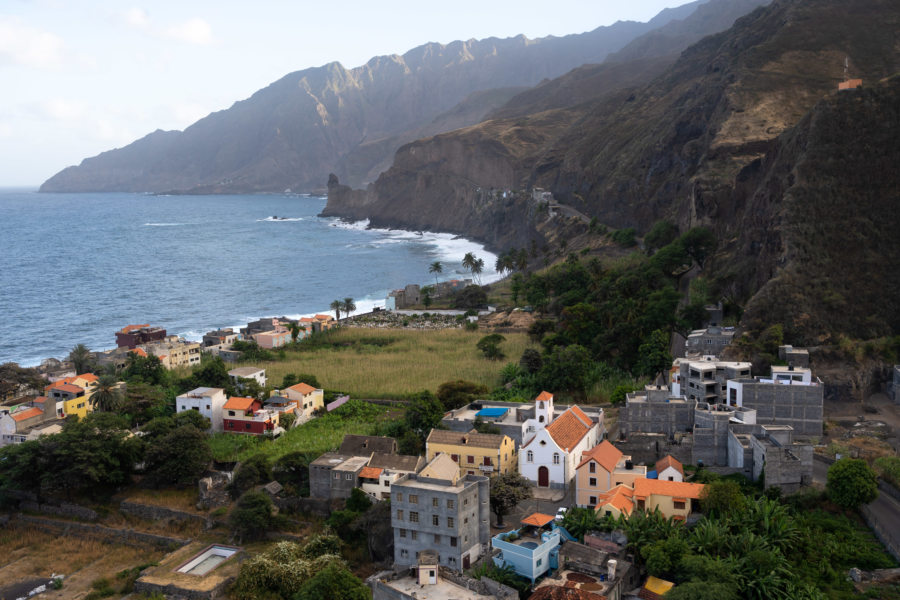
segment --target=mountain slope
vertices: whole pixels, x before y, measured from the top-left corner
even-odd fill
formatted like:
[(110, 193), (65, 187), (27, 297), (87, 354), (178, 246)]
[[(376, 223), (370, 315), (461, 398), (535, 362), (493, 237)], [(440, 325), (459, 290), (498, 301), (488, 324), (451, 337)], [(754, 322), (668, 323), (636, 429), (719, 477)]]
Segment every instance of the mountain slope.
[[(697, 3), (667, 11), (649, 23), (621, 22), (583, 34), (530, 40), (522, 36), (513, 38), (458, 41), (445, 45), (429, 43), (399, 55), (374, 57), (365, 65), (349, 70), (335, 63), (290, 74), (225, 110), (213, 113), (181, 132), (168, 132), (165, 145), (148, 143), (146, 138), (123, 149), (106, 152), (56, 174), (41, 186), (41, 191), (168, 191), (229, 192), (307, 190), (324, 185), (328, 172), (336, 170), (355, 185), (367, 180), (396, 148), (475, 91), (533, 85), (546, 78), (552, 78), (586, 62), (599, 62), (639, 35), (691, 12)], [(499, 103), (489, 95), (473, 97), (486, 103), (478, 111), (469, 106), (466, 120), (448, 123), (452, 128), (476, 122)], [(359, 147), (368, 144), (357, 156), (347, 156)]]

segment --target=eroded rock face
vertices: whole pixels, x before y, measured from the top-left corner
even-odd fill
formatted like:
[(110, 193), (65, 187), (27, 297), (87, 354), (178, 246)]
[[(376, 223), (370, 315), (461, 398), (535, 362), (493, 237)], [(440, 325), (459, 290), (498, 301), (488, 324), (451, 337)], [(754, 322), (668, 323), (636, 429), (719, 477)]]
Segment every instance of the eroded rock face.
[(208, 476), (201, 478), (198, 482), (198, 509), (203, 510), (208, 510), (228, 505), (232, 502), (228, 491), (228, 487), (230, 480), (226, 473), (212, 472)]

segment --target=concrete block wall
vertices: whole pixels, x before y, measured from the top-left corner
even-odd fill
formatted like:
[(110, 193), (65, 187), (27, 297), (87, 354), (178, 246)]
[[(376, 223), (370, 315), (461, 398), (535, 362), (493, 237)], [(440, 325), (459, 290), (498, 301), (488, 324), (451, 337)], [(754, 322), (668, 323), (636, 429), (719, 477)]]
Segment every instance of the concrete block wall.
[(661, 433), (669, 436), (690, 431), (694, 422), (694, 410), (696, 403), (692, 401), (669, 402), (663, 401), (629, 402), (621, 409), (618, 423), (620, 431), (626, 435), (636, 432)]
[(764, 425), (768, 424), (789, 425), (794, 428), (795, 434), (805, 436), (822, 436), (824, 386), (787, 385), (752, 382), (743, 382), (743, 407), (757, 410), (757, 423)]

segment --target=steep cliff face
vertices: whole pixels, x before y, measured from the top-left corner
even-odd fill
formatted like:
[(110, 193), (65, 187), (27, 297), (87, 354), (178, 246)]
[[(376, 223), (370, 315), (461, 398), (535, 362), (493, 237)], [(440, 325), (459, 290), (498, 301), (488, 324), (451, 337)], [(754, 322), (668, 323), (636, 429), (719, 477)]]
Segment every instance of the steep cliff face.
[[(349, 70), (336, 63), (292, 73), (226, 110), (214, 113), (180, 132), (168, 132), (166, 147), (140, 142), (90, 158), (53, 176), (41, 187), (41, 191), (162, 191), (233, 192), (321, 189), (332, 170), (354, 186), (370, 180), (402, 143), (438, 132), (475, 123), (509, 97), (495, 94), (470, 95), (477, 91), (533, 85), (585, 63), (598, 62), (639, 35), (693, 11), (695, 4), (670, 11), (648, 23), (622, 22), (578, 35), (530, 40), (521, 35), (516, 38), (457, 41), (446, 45), (430, 43), (400, 55), (374, 57), (365, 65)], [(469, 97), (452, 119), (439, 118)]]

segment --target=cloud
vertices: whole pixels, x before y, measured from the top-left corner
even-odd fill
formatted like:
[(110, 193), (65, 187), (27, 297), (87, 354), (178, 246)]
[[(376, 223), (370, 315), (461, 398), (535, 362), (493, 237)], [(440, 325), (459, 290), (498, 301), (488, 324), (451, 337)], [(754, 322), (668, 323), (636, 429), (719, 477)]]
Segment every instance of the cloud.
[(63, 61), (63, 40), (54, 34), (24, 25), (19, 19), (0, 16), (0, 64), (11, 64), (43, 69), (54, 69), (60, 67)]
[(150, 21), (149, 15), (143, 8), (133, 7), (123, 14), (123, 20), (129, 25), (141, 29), (145, 29), (149, 27)]
[(198, 18), (194, 18), (183, 22), (174, 24), (164, 30), (164, 34), (168, 37), (188, 43), (200, 45), (204, 45), (212, 43), (213, 39), (211, 26), (205, 20)]

